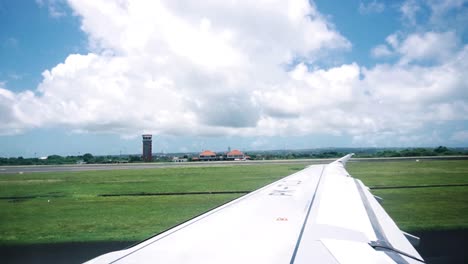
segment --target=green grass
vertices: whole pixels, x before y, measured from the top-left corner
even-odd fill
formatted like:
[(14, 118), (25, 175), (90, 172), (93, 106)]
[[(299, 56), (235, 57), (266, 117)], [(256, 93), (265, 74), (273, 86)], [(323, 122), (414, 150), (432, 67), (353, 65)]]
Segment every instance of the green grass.
[(23, 202), (11, 203), (0, 201), (0, 207), (2, 211), (0, 229), (0, 242), (4, 244), (65, 242), (74, 241), (132, 241), (141, 240), (155, 233), (159, 232), (219, 205), (239, 197), (235, 194), (223, 194), (221, 195), (200, 195), (166, 196), (122, 197), (90, 198), (70, 198), (46, 199), (46, 198), (27, 200)]
[(461, 187), (456, 187), (407, 189), (374, 190), (373, 193), (383, 198), (384, 200), (383, 206), (387, 212), (395, 221), (401, 230), (412, 232), (418, 231), (439, 230), (468, 229), (468, 186)]
[[(292, 164), (278, 165), (265, 165), (177, 168), (78, 172), (43, 173), (0, 175), (0, 197), (42, 196), (37, 198), (19, 200), (5, 199), (0, 200), (0, 244), (19, 244), (82, 241), (93, 241), (140, 240), (240, 196), (235, 194), (201, 195), (98, 197), (99, 194), (190, 192), (219, 191), (247, 191), (256, 189), (301, 169), (305, 166)], [(435, 188), (374, 190), (373, 193), (384, 198), (384, 207), (401, 228), (406, 231), (468, 228), (468, 186)], [(359, 178), (368, 186), (387, 186), (449, 184), (468, 184), (468, 161), (399, 161), (397, 162), (363, 162), (349, 163), (348, 170), (354, 177)]]
[[(428, 230), (461, 229), (468, 229), (468, 185), (458, 187), (441, 187), (417, 189), (395, 189), (373, 190), (372, 193), (384, 199), (383, 207), (401, 229), (410, 232)], [(364, 162), (350, 162), (346, 168), (353, 177), (361, 179), (368, 187), (395, 186), (418, 186), (452, 184), (468, 184), (468, 161), (444, 160), (431, 161), (423, 160), (419, 162), (408, 161)]]
[(92, 171), (80, 172), (38, 173), (7, 175), (0, 176), (0, 197), (15, 197), (36, 196), (40, 198), (26, 199), (0, 199), (0, 244), (40, 243), (78, 241), (140, 240), (240, 196), (239, 194), (162, 196), (145, 196), (99, 197), (98, 194), (122, 194), (146, 192), (151, 193), (220, 191), (247, 191), (254, 190), (303, 168), (299, 165), (285, 166), (279, 165), (253, 166), (240, 166), (150, 169), (140, 170)]
[(236, 191), (253, 190), (263, 186), (268, 183), (292, 173), (304, 167), (300, 165), (269, 165), (265, 166), (253, 165), (248, 166), (199, 167), (191, 168), (184, 167), (136, 170), (91, 171), (79, 172), (37, 173), (6, 175), (0, 176), (0, 197), (24, 196), (29, 195), (36, 196), (59, 195), (78, 197), (94, 196), (101, 194), (137, 193), (146, 192), (152, 193), (163, 192), (192, 192), (215, 191)]
[(350, 162), (347, 167), (348, 172), (355, 177), (361, 179), (366, 185), (371, 187), (378, 186), (394, 186), (417, 185), (450, 184), (468, 184), (468, 160), (423, 160), (419, 162), (411, 161), (396, 161), (374, 162)]

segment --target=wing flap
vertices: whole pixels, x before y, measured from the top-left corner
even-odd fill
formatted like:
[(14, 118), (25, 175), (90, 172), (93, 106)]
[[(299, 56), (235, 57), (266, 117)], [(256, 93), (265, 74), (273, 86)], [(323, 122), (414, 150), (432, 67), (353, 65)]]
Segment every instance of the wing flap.
[(383, 251), (377, 252), (366, 243), (345, 240), (323, 239), (322, 242), (340, 264), (353, 264), (357, 263), (364, 264), (373, 264), (377, 263), (381, 264), (388, 263), (393, 263), (395, 262), (384, 253)]

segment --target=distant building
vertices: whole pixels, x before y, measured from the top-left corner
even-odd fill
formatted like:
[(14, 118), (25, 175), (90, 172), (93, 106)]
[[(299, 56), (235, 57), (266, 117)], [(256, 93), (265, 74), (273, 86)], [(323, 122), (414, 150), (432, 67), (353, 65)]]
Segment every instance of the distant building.
[(188, 160), (188, 158), (184, 158), (174, 157), (172, 159), (173, 162), (187, 162)]
[(217, 159), (216, 154), (215, 152), (208, 150), (207, 150), (203, 151), (203, 152), (199, 154), (199, 159), (202, 161), (210, 161), (215, 160)]
[(146, 134), (142, 135), (143, 150), (143, 154), (142, 157), (143, 161), (148, 162), (152, 161), (152, 135), (150, 134)]
[(244, 153), (238, 150), (231, 150), (233, 151), (229, 151), (226, 155), (226, 159), (229, 160), (242, 160), (246, 157)]

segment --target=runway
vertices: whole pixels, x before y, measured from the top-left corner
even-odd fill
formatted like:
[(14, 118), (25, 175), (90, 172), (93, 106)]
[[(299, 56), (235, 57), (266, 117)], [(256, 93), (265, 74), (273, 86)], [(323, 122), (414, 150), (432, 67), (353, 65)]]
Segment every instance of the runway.
[[(95, 171), (108, 170), (124, 170), (147, 169), (181, 167), (195, 167), (218, 166), (244, 166), (251, 165), (274, 164), (302, 164), (306, 165), (328, 163), (337, 159), (335, 158), (328, 159), (303, 159), (281, 160), (269, 160), (235, 161), (221, 161), (199, 162), (182, 162), (178, 163), (174, 162), (135, 163), (115, 164), (87, 164), (65, 165), (36, 165), (14, 166), (0, 166), (0, 174), (13, 174), (34, 173), (57, 172)], [(371, 162), (415, 160), (463, 160), (468, 159), (468, 156), (430, 156), (428, 157), (407, 157), (385, 158), (354, 158), (349, 161), (351, 162)]]
[(147, 169), (181, 167), (195, 167), (218, 166), (230, 166), (249, 165), (272, 164), (308, 164), (327, 163), (334, 159), (316, 159), (310, 160), (282, 160), (238, 161), (221, 161), (199, 162), (179, 162), (143, 163), (121, 164), (88, 164), (66, 165), (38, 165), (16, 166), (0, 166), (0, 174), (25, 173), (57, 172), (91, 171), (108, 170), (124, 170)]

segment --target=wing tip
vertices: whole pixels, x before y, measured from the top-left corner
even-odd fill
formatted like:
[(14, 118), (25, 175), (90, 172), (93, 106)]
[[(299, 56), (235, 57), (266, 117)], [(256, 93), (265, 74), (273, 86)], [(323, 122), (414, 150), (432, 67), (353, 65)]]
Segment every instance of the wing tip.
[(351, 154), (348, 154), (341, 158), (331, 163), (341, 163), (345, 168), (347, 161), (348, 163), (349, 158), (350, 160), (352, 156), (356, 154), (353, 153), (349, 153)]

